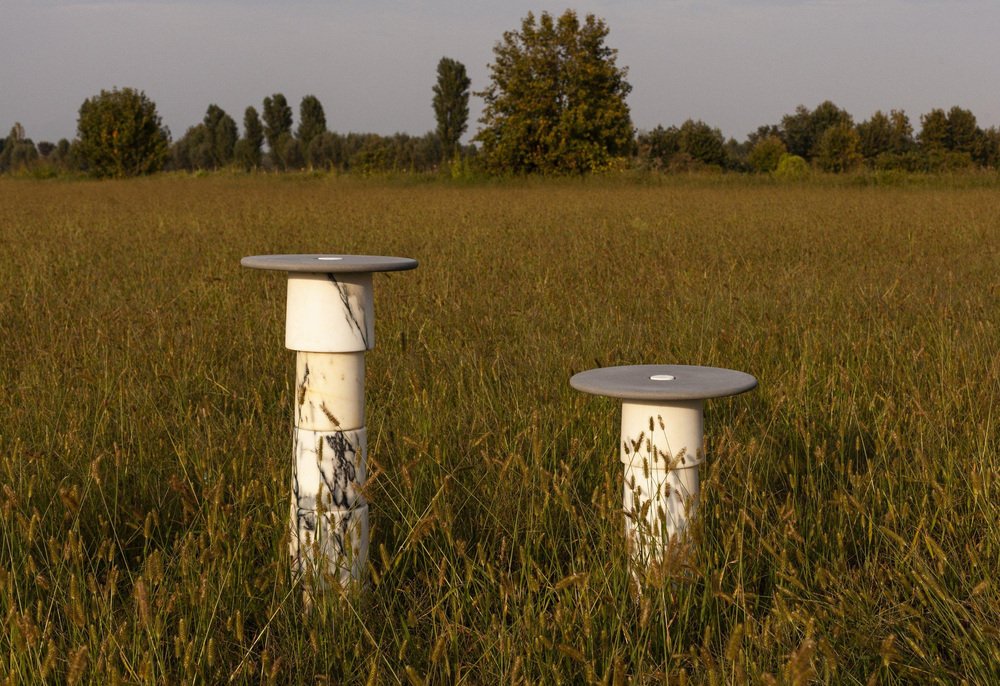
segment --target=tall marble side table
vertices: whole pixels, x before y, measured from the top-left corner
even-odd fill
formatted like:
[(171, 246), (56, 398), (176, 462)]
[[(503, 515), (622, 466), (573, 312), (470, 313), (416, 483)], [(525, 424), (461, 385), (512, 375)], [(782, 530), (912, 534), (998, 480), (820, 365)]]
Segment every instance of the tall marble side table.
[(355, 255), (253, 255), (240, 260), (244, 267), (288, 272), (285, 347), (297, 352), (293, 410), (290, 547), (293, 574), (302, 579), (307, 602), (328, 579), (345, 587), (360, 579), (365, 569), (369, 542), (368, 505), (361, 491), (367, 476), (367, 437), (365, 419), (365, 352), (374, 348), (374, 318), (372, 273), (415, 269), (418, 262), (408, 258)]
[(703, 417), (705, 399), (739, 394), (757, 387), (757, 380), (749, 374), (721, 368), (681, 365), (636, 365), (593, 369), (576, 374), (570, 380), (571, 387), (587, 393), (622, 399), (620, 457), (625, 472), (623, 499), (626, 535), (635, 570), (663, 562), (670, 546), (682, 542), (688, 522), (697, 509), (700, 488), (698, 466), (705, 460)]

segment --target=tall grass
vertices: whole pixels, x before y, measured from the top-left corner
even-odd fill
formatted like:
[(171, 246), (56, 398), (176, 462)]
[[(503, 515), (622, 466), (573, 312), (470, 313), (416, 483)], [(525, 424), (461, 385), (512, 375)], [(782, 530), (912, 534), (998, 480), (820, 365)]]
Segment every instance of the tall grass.
[[(988, 683), (1000, 681), (1000, 544), (997, 430), (1000, 387), (1000, 223), (995, 189), (701, 183), (691, 179), (643, 184), (562, 181), (461, 186), (307, 178), (161, 178), (108, 183), (0, 180), (0, 611), (0, 681), (11, 684), (216, 683)], [(346, 252), (411, 256), (421, 261), (417, 272), (376, 276), (376, 347), (368, 356), (369, 494), (373, 524), (369, 585), (361, 597), (324, 597), (307, 617), (286, 560), (293, 354), (283, 349), (284, 278), (238, 268), (242, 255), (281, 252)], [(570, 375), (593, 366), (653, 362), (725, 366), (754, 373), (762, 383), (754, 393), (707, 405), (709, 452), (690, 568), (632, 590), (622, 529), (617, 403), (572, 392)]]

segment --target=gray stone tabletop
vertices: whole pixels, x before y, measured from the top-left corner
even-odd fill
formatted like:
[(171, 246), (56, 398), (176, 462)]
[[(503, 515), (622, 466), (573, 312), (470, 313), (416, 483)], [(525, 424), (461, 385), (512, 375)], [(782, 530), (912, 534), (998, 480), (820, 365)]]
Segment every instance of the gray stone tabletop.
[(570, 380), (571, 386), (577, 390), (592, 394), (629, 400), (693, 400), (729, 396), (749, 391), (757, 386), (757, 380), (751, 375), (742, 372), (721, 368), (685, 365), (634, 365), (593, 369), (575, 374)]
[(398, 271), (410, 270), (417, 267), (417, 261), (412, 258), (358, 255), (318, 254), (279, 254), (277, 255), (264, 255), (248, 256), (241, 259), (241, 265), (249, 268), (304, 273), (356, 273)]

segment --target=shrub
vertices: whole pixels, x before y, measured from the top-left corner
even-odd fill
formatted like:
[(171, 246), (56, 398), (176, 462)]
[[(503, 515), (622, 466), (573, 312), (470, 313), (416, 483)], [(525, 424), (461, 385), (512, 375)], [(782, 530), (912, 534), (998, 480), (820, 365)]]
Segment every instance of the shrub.
[(800, 156), (786, 153), (782, 155), (774, 172), (774, 177), (783, 180), (800, 180), (806, 178), (810, 172), (809, 164)]
[(763, 138), (756, 143), (750, 153), (748, 159), (750, 165), (756, 172), (772, 172), (776, 170), (782, 157), (787, 155), (787, 149), (784, 143), (778, 136), (771, 135)]

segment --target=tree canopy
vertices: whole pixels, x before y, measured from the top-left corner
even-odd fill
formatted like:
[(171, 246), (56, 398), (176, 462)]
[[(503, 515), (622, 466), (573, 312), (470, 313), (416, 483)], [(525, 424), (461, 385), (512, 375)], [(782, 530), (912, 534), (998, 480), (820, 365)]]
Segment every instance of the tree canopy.
[(483, 161), (489, 170), (520, 173), (535, 172), (582, 172), (605, 168), (613, 158), (631, 153), (633, 143), (633, 130), (626, 98), (632, 89), (626, 79), (627, 70), (616, 65), (617, 51), (604, 44), (609, 31), (604, 21), (589, 13), (581, 24), (574, 11), (568, 10), (557, 19), (545, 12), (537, 19), (529, 12), (518, 31), (507, 31), (494, 48), (494, 61), (490, 66), (490, 85), (478, 95), (486, 101), (477, 138), (482, 145)]
[(39, 158), (39, 152), (32, 140), (26, 137), (23, 126), (18, 122), (11, 129), (6, 139), (0, 139), (0, 171), (16, 171), (26, 167)]
[(143, 92), (130, 88), (116, 89), (110, 91), (102, 90), (100, 94), (86, 100), (80, 107), (77, 127), (79, 156), (92, 175), (106, 177), (125, 177), (151, 173), (161, 169), (168, 156), (169, 132), (163, 127), (155, 105)]
[(782, 137), (790, 153), (808, 160), (817, 154), (817, 145), (827, 129), (840, 125), (853, 126), (853, 121), (850, 114), (830, 101), (825, 101), (811, 111), (803, 105), (796, 107), (796, 113), (784, 116), (781, 123)]

